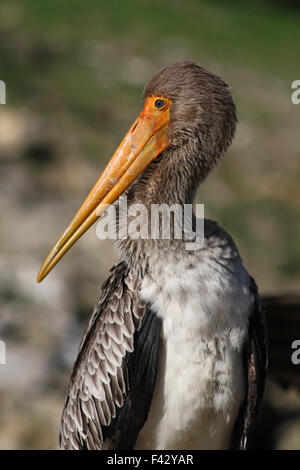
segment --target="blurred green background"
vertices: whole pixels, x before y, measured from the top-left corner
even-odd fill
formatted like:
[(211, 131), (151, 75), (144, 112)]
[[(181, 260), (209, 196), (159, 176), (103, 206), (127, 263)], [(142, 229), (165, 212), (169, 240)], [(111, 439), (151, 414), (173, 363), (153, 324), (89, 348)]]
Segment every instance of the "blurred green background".
[[(7, 365), (0, 367), (0, 449), (20, 449), (57, 448), (60, 418), (70, 370), (75, 358), (84, 325), (92, 311), (110, 267), (117, 260), (112, 241), (99, 241), (93, 228), (73, 249), (41, 285), (36, 284), (36, 275), (43, 259), (97, 178), (123, 135), (142, 107), (141, 93), (144, 85), (160, 67), (179, 60), (192, 60), (224, 78), (231, 86), (238, 111), (239, 123), (235, 141), (228, 153), (198, 192), (198, 202), (205, 203), (206, 216), (218, 220), (235, 238), (248, 270), (256, 279), (262, 293), (299, 292), (300, 268), (300, 134), (299, 129), (300, 107), (291, 103), (291, 83), (300, 77), (300, 8), (297, 2), (264, 1), (136, 0), (85, 1), (47, 0), (0, 0), (0, 77), (7, 85), (7, 104), (0, 107), (0, 339), (5, 340), (7, 349)], [(295, 390), (282, 391), (269, 382), (266, 403), (268, 412), (261, 425), (257, 446), (268, 448), (300, 448), (300, 398)]]

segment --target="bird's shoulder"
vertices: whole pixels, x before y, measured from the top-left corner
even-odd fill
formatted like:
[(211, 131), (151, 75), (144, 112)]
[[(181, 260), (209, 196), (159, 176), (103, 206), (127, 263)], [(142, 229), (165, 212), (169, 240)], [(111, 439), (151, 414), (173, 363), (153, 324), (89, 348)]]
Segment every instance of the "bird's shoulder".
[(224, 228), (217, 222), (213, 220), (209, 219), (204, 219), (203, 229), (204, 237), (203, 245), (203, 249), (211, 251), (216, 250), (216, 252), (223, 257), (230, 259), (240, 259), (240, 254), (238, 248), (233, 238), (228, 231)]

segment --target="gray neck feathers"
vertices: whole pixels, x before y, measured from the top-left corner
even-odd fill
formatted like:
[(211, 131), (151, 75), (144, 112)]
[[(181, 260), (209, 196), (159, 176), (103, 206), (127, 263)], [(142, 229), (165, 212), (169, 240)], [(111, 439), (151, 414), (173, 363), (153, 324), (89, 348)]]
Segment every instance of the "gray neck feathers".
[[(150, 270), (149, 266), (158, 258), (178, 255), (183, 252), (185, 244), (184, 239), (178, 239), (174, 237), (174, 218), (171, 211), (170, 222), (170, 239), (165, 239), (160, 235), (158, 239), (152, 239), (150, 235), (151, 208), (155, 205), (167, 204), (169, 206), (183, 208), (185, 204), (193, 204), (194, 199), (198, 186), (217, 161), (218, 157), (209, 158), (203, 154), (199, 155), (200, 147), (198, 139), (190, 140), (182, 147), (169, 148), (149, 166), (136, 182), (126, 191), (128, 213), (138, 204), (142, 204), (148, 212), (148, 239), (132, 239), (129, 235), (124, 239), (118, 239), (116, 245), (122, 257), (129, 266), (143, 276)], [(136, 217), (136, 213), (128, 216), (128, 227)], [(117, 215), (117, 234), (120, 228), (119, 219)]]

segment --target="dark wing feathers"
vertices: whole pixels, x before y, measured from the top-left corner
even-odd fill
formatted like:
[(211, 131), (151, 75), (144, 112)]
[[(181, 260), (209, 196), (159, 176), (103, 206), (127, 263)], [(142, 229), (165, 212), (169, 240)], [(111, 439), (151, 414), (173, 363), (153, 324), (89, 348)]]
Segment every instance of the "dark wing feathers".
[(146, 420), (152, 397), (156, 373), (156, 368), (160, 331), (160, 321), (157, 316), (147, 309), (143, 319), (141, 328), (136, 333), (134, 337), (134, 354), (127, 354), (125, 360), (128, 373), (128, 381), (131, 385), (131, 392), (125, 401), (124, 405), (114, 419), (110, 427), (104, 430), (105, 435), (104, 446), (105, 449), (116, 449), (120, 450), (131, 449), (134, 447), (139, 432)]
[(112, 269), (112, 274), (103, 286), (102, 295), (94, 313), (87, 325), (78, 356), (73, 368), (61, 425), (60, 442), (62, 449), (133, 449), (137, 436), (147, 417), (155, 381), (160, 329), (160, 320), (153, 314), (148, 306), (140, 300), (138, 295), (140, 280), (133, 276), (123, 262)]
[(253, 298), (253, 309), (249, 319), (249, 332), (244, 351), (244, 361), (246, 373), (246, 398), (241, 408), (233, 433), (232, 448), (245, 450), (251, 446), (251, 441), (261, 410), (264, 395), (265, 381), (268, 364), (268, 359), (267, 336), (265, 315), (255, 282), (251, 277), (251, 290)]

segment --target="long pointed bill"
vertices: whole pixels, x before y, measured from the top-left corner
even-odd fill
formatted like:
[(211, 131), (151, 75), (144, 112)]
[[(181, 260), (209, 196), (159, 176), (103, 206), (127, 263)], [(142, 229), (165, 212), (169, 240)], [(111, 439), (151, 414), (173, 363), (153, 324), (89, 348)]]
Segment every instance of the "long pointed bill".
[[(167, 145), (167, 131), (169, 119), (169, 101), (164, 98), (151, 97), (146, 100), (144, 109), (129, 130), (93, 188), (76, 214), (44, 261), (37, 278), (38, 282), (42, 281), (45, 277), (69, 249), (88, 229), (101, 215), (107, 208), (107, 204), (112, 204), (131, 184), (144, 170), (164, 149)], [(158, 109), (155, 104), (158, 101), (165, 104)]]

